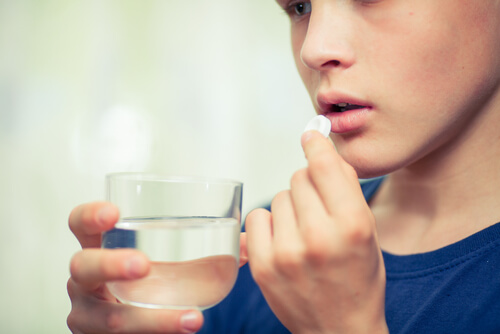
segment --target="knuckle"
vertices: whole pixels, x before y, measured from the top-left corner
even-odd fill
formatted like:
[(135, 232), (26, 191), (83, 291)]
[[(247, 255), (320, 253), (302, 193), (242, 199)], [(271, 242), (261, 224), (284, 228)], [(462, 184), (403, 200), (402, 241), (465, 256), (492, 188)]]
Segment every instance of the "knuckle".
[(251, 226), (255, 220), (256, 221), (260, 219), (259, 218), (262, 214), (262, 210), (264, 210), (265, 209), (255, 209), (249, 212), (245, 219), (245, 227), (248, 231), (248, 226)]
[(374, 234), (373, 228), (371, 226), (365, 219), (356, 219), (351, 221), (344, 226), (343, 232), (344, 240), (350, 245), (365, 245), (369, 243), (373, 240)]
[(250, 219), (251, 220), (257, 220), (261, 218), (262, 216), (266, 216), (270, 214), (270, 212), (266, 209), (262, 208), (258, 208), (253, 210), (247, 215), (247, 216), (245, 220), (246, 221)]
[(332, 244), (333, 242), (330, 238), (328, 233), (319, 233), (316, 231), (306, 231), (304, 234), (304, 240), (306, 247), (305, 246), (304, 257), (308, 263), (315, 264), (322, 264), (329, 261), (332, 255)]
[(287, 190), (283, 190), (285, 191), (281, 191), (276, 194), (272, 201), (272, 205), (278, 205), (288, 200), (290, 196), (290, 192)]
[(247, 223), (249, 220), (252, 221), (257, 218), (262, 214), (262, 210), (265, 210), (266, 209), (258, 208), (249, 212), (245, 220)]
[(302, 266), (303, 261), (304, 257), (302, 251), (297, 250), (293, 250), (289, 248), (281, 248), (276, 250), (275, 251), (274, 260), (273, 260), (276, 270), (281, 274), (288, 276), (293, 276)]
[(74, 208), (71, 212), (68, 219), (68, 224), (70, 229), (75, 235), (82, 234), (94, 234), (97, 230), (101, 230), (103, 228), (100, 224), (98, 213), (108, 202), (93, 202), (80, 205)]
[(324, 173), (330, 171), (332, 167), (332, 165), (335, 161), (331, 157), (331, 156), (326, 154), (322, 154), (310, 158), (308, 161), (309, 167), (311, 171), (319, 173)]
[(182, 331), (182, 321), (180, 316), (175, 316), (161, 312), (162, 313), (158, 313), (154, 320), (155, 333), (170, 333), (174, 332), (176, 333)]
[(71, 301), (72, 300), (73, 300), (76, 294), (76, 284), (72, 278), (69, 278), (67, 282), (67, 291)]
[[(70, 274), (73, 279), (69, 279), (72, 280), (78, 281), (80, 274), (81, 268), (81, 264), (82, 252), (80, 251), (74, 255), (70, 261)], [(68, 281), (68, 285), (69, 287), (69, 283)]]
[(116, 261), (114, 261), (114, 254), (110, 253), (111, 254), (103, 254), (99, 262), (98, 267), (99, 272), (101, 273), (103, 277), (113, 277), (117, 275), (118, 274), (122, 275), (126, 275), (124, 267), (121, 271), (122, 272), (116, 272), (120, 270), (116, 268), (116, 266), (121, 264), (120, 262)]
[(112, 333), (120, 333), (125, 328), (126, 320), (123, 313), (115, 309), (113, 310), (108, 312), (105, 316), (105, 320), (104, 325), (107, 332)]
[(155, 320), (157, 331), (160, 333), (167, 333), (171, 331), (172, 331), (172, 326), (171, 319), (168, 317), (159, 317), (155, 319)]
[(73, 334), (78, 334), (82, 333), (81, 329), (82, 325), (81, 316), (81, 310), (80, 312), (75, 309), (75, 307), (73, 307), (67, 317), (66, 322), (67, 326)]
[(95, 208), (97, 203), (85, 203), (87, 204), (82, 204), (74, 208), (71, 212), (69, 216), (68, 222), (71, 230), (74, 231), (81, 224), (85, 225), (94, 220), (95, 213), (94, 215)]
[(281, 207), (285, 207), (290, 201), (291, 196), (289, 190), (284, 190), (276, 194), (271, 203), (271, 212), (276, 211), (277, 208)]
[(321, 242), (317, 242), (319, 243), (310, 244), (310, 245), (307, 249), (305, 256), (307, 259), (308, 263), (310, 263), (316, 265), (320, 265), (330, 261), (330, 256), (329, 249)]
[(251, 269), (252, 275), (255, 281), (258, 285), (262, 285), (263, 284), (265, 285), (270, 284), (275, 281), (275, 274), (271, 267), (267, 265), (259, 264), (261, 265), (255, 265), (251, 266)]
[(76, 226), (78, 219), (77, 217), (82, 208), (82, 206), (78, 206), (71, 210), (69, 217), (68, 218), (68, 225), (71, 232), (75, 233), (76, 229)]
[(96, 212), (97, 210), (96, 205), (92, 205), (94, 206), (84, 207), (83, 206), (82, 211), (81, 213), (79, 222), (82, 228), (87, 233), (90, 227), (97, 222), (97, 216)]
[(306, 225), (302, 227), (302, 236), (307, 250), (318, 248), (322, 248), (324, 244), (329, 242), (329, 231), (321, 229), (316, 225)]
[(358, 176), (356, 170), (349, 164), (344, 161), (343, 161), (342, 165), (345, 173), (348, 178), (358, 180)]
[(75, 315), (73, 311), (71, 311), (68, 316), (66, 320), (67, 325), (69, 329), (70, 329), (72, 333), (75, 333), (76, 329), (76, 322)]

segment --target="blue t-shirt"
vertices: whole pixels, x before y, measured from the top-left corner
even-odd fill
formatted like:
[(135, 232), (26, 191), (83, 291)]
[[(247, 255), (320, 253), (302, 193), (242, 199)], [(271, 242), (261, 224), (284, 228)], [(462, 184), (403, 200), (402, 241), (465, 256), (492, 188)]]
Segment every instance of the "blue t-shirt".
[[(383, 252), (387, 276), (385, 313), (390, 333), (434, 333), (500, 333), (500, 222), (463, 240), (435, 251), (421, 254), (398, 256)], [(236, 284), (229, 296), (218, 305), (204, 312), (205, 322), (200, 334), (226, 333), (231, 334), (280, 334), (290, 333), (280, 322), (271, 311), (258, 287), (252, 278), (248, 265), (244, 265), (240, 270)], [(363, 192), (367, 201), (375, 193), (383, 179), (377, 179), (362, 184)]]

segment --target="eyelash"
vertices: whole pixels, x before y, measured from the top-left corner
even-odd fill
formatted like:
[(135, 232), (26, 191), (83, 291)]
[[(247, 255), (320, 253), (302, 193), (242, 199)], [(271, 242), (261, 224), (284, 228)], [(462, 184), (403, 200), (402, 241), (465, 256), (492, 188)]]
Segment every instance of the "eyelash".
[[(284, 5), (284, 10), (289, 17), (293, 19), (293, 18), (298, 19), (308, 14), (312, 11), (312, 5), (310, 1), (295, 1), (291, 0), (285, 7)], [(356, 0), (354, 1), (359, 2), (365, 5), (375, 4), (376, 3), (381, 1), (383, 0)], [(303, 6), (304, 9), (309, 11), (306, 13), (298, 13), (297, 10), (297, 6)]]
[[(284, 7), (285, 12), (292, 18), (299, 18), (304, 16), (308, 14), (312, 10), (312, 6), (310, 2), (302, 1), (290, 1), (292, 2), (288, 3), (286, 7)], [(296, 10), (298, 10), (298, 6), (302, 6), (303, 10), (308, 11), (307, 13), (300, 13)]]

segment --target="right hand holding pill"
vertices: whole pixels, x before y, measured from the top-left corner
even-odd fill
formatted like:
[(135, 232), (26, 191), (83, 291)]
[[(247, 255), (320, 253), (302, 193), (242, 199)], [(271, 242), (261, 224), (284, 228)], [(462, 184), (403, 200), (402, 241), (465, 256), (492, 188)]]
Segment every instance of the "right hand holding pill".
[(385, 294), (385, 269), (376, 231), (375, 219), (363, 195), (355, 170), (345, 162), (321, 131), (306, 131), (302, 136), (302, 144), (308, 165), (294, 174), (290, 182), (290, 189), (277, 194), (271, 203), (271, 211), (260, 209), (254, 210), (247, 216), (246, 223), (247, 238), (246, 245), (251, 272), (273, 312), (292, 333), (388, 333), (384, 310)]

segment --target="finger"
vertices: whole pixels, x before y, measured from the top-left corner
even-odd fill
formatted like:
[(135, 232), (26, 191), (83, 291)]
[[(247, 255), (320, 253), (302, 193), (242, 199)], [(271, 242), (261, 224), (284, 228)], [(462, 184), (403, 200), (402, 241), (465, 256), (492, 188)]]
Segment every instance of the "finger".
[(304, 169), (296, 172), (293, 176), (291, 182), (291, 197), (295, 210), (299, 227), (302, 232), (312, 230), (321, 233), (325, 230), (325, 221), (329, 218), (322, 199), (318, 193), (316, 188), (311, 181), (308, 171)]
[(272, 236), (272, 226), (271, 213), (264, 209), (256, 209), (249, 213), (247, 216), (245, 224), (246, 228), (246, 241), (248, 257), (250, 262), (259, 262), (268, 258), (271, 254)]
[(323, 201), (328, 212), (332, 214), (341, 210), (352, 210), (354, 206), (364, 201), (359, 184), (357, 176), (353, 168), (349, 165), (339, 156), (331, 142), (316, 131), (308, 131), (303, 134), (302, 139), (302, 144), (308, 163), (308, 170), (311, 180)]
[(130, 279), (134, 279), (146, 276), (150, 269), (150, 264), (148, 258), (141, 252), (131, 249), (115, 249), (111, 250), (105, 249), (85, 249), (75, 254), (71, 261), (70, 268), (72, 279), (84, 288), (90, 291), (97, 289), (103, 283), (107, 281)]
[(93, 247), (100, 247), (101, 239), (101, 233), (111, 229), (119, 219), (119, 212), (117, 208), (110, 203), (104, 202), (94, 202), (81, 205), (75, 208), (71, 213), (69, 219), (69, 227), (81, 244), (82, 248)]
[(274, 248), (287, 249), (293, 245), (297, 245), (300, 240), (300, 236), (295, 210), (293, 205), (290, 191), (284, 191), (277, 194), (273, 200), (271, 206), (273, 229)]
[(125, 334), (165, 333), (193, 333), (199, 330), (203, 324), (203, 317), (200, 311), (196, 310), (172, 310), (150, 309), (135, 307), (123, 304), (112, 304), (105, 302), (96, 300), (84, 306), (85, 308), (79, 311), (77, 307), (73, 309), (68, 318), (68, 325), (74, 332), (93, 333), (121, 333)]
[(239, 267), (241, 267), (247, 263), (248, 261), (247, 241), (247, 237), (246, 232), (244, 232), (240, 234), (240, 246)]

